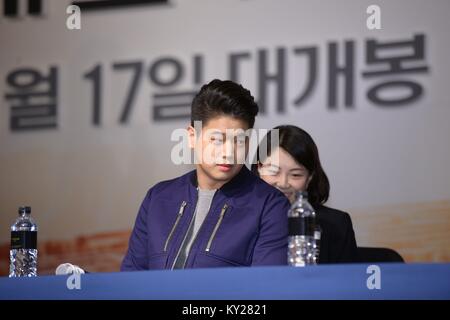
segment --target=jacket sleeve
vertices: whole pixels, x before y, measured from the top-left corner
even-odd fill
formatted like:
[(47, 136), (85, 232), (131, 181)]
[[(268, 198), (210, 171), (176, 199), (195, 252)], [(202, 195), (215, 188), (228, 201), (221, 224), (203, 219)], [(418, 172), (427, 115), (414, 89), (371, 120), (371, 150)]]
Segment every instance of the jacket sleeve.
[(287, 265), (288, 224), (287, 214), (290, 207), (288, 199), (282, 194), (277, 192), (270, 196), (268, 198), (264, 206), (259, 229), (259, 234), (254, 248), (252, 260), (252, 266), (265, 265)]
[(121, 267), (121, 271), (131, 271), (144, 270), (148, 269), (148, 256), (147, 252), (148, 230), (147, 226), (148, 206), (150, 202), (151, 198), (151, 194), (152, 188), (148, 192), (141, 205), (129, 240), (128, 250), (122, 262)]

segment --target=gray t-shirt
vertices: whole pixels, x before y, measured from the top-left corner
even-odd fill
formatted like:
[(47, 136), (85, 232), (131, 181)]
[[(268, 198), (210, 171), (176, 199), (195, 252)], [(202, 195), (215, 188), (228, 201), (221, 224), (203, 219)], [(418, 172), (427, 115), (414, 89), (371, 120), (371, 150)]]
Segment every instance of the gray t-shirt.
[(181, 246), (181, 249), (174, 266), (175, 269), (183, 268), (187, 259), (191, 246), (196, 236), (208, 213), (216, 190), (206, 190), (198, 189), (198, 199), (196, 207), (193, 218), (191, 222), (184, 240)]

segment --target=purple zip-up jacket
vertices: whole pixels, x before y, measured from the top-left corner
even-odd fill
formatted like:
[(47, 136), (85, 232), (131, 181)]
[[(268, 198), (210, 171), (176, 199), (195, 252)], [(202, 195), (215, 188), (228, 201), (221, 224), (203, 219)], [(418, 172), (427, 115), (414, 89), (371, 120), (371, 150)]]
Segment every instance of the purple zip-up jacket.
[[(287, 212), (290, 206), (288, 200), (280, 191), (266, 183), (243, 166), (239, 173), (230, 181), (216, 191), (209, 211), (192, 244), (184, 268), (274, 265), (287, 265), (287, 247), (288, 227)], [(157, 269), (172, 269), (194, 215), (197, 199), (197, 185), (196, 170), (177, 178), (159, 183), (149, 190), (139, 210), (129, 242), (128, 250), (121, 266), (122, 271)]]

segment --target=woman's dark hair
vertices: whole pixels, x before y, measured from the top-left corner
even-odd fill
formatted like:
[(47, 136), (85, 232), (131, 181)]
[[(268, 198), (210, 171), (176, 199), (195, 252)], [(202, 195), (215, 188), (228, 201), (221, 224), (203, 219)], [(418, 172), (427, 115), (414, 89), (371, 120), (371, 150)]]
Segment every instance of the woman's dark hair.
[(191, 124), (193, 127), (195, 121), (202, 121), (203, 125), (210, 119), (220, 115), (228, 115), (243, 120), (248, 124), (249, 128), (253, 128), (256, 116), (258, 112), (258, 106), (250, 92), (241, 85), (228, 80), (224, 81), (216, 79), (203, 86), (193, 100), (191, 108)]
[[(296, 160), (296, 162), (302, 165), (308, 170), (309, 174), (313, 175), (308, 187), (308, 200), (313, 206), (317, 206), (326, 202), (329, 197), (330, 186), (328, 178), (321, 165), (317, 146), (312, 138), (307, 132), (300, 128), (292, 125), (284, 125), (273, 128), (279, 130), (279, 146), (282, 148)], [(267, 147), (267, 156), (269, 156), (271, 152), (271, 131), (269, 131), (267, 135), (263, 139), (260, 145), (264, 143)], [(264, 159), (260, 159), (259, 146), (256, 154), (258, 163), (261, 163)], [(257, 164), (252, 164), (252, 171), (258, 175)]]

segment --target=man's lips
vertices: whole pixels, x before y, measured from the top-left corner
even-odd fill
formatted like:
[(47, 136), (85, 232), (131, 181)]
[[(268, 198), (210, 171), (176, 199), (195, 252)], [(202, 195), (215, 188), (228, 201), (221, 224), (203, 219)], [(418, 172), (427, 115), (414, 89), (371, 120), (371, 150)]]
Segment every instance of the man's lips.
[(217, 165), (219, 169), (219, 170), (223, 171), (227, 171), (231, 170), (232, 166), (231, 164), (217, 164)]

